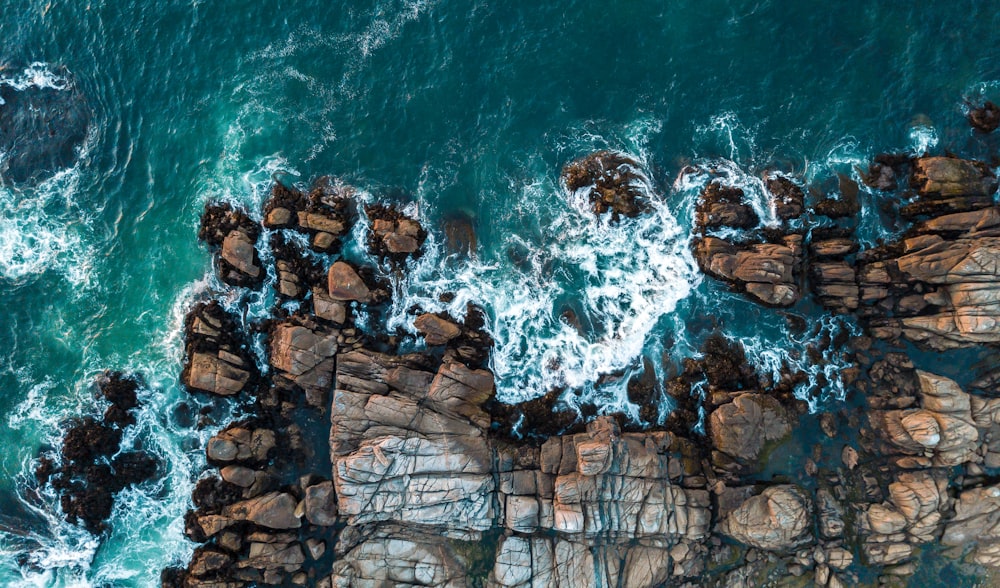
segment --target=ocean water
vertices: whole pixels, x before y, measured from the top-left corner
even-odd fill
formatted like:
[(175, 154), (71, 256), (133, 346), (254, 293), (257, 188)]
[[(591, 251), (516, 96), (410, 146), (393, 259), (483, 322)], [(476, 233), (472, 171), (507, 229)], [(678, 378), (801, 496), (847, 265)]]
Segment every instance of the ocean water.
[[(0, 586), (155, 586), (162, 567), (185, 560), (194, 546), (183, 539), (181, 518), (203, 464), (203, 444), (213, 430), (190, 427), (181, 405), (198, 403), (177, 386), (181, 355), (180, 326), (187, 303), (213, 293), (234, 304), (237, 295), (214, 280), (209, 256), (196, 240), (197, 219), (205, 201), (222, 198), (257, 208), (275, 174), (294, 183), (330, 173), (358, 187), (363, 198), (407, 205), (431, 232), (427, 253), (396, 284), (398, 295), (386, 319), (390, 327), (410, 328), (409, 306), (462, 313), (467, 301), (483, 305), (497, 346), (493, 360), (500, 398), (513, 403), (561, 386), (570, 407), (593, 402), (602, 410), (638, 414), (624, 395), (624, 383), (648, 356), (662, 377), (716, 327), (742, 342), (763, 371), (777, 372), (784, 361), (805, 366), (802, 348), (819, 337), (857, 329), (849, 319), (829, 319), (806, 301), (794, 309), (813, 325), (804, 335), (789, 330), (781, 313), (754, 305), (700, 276), (687, 249), (695, 196), (706, 177), (682, 172), (689, 165), (712, 166), (748, 191), (766, 222), (770, 218), (759, 178), (764, 169), (779, 169), (825, 192), (835, 192), (838, 173), (858, 178), (856, 168), (883, 151), (950, 151), (984, 157), (996, 150), (998, 139), (974, 136), (963, 120), (964, 99), (1000, 98), (1000, 13), (984, 2), (878, 3), (852, 0), (826, 5), (787, 1), (609, 2), (566, 0), (559, 2), (374, 0), (367, 2), (176, 2), (7, 0), (0, 12), (0, 90), (78, 92), (90, 116), (73, 161), (23, 182), (4, 181), (0, 191), (0, 423)], [(62, 521), (56, 497), (38, 492), (31, 473), (39, 452), (58, 443), (64, 419), (98, 410), (90, 382), (104, 368), (140, 371), (148, 383), (135, 436), (165, 461), (163, 477), (120, 495), (109, 533), (97, 538)], [(617, 149), (641, 162), (653, 214), (613, 226), (596, 218), (558, 183), (562, 164), (596, 149)], [(881, 196), (863, 191), (860, 239), (868, 244), (900, 232), (877, 214)], [(458, 215), (472, 220), (478, 244), (471, 256), (449, 254), (442, 226)], [(829, 385), (801, 390), (818, 411), (839, 397), (836, 352), (812, 379)], [(56, 150), (53, 135), (25, 133), (0, 154), (0, 169), (29, 147)], [(353, 246), (344, 255), (362, 261), (366, 254)], [(254, 313), (266, 311), (266, 298), (251, 303)], [(443, 292), (456, 294), (449, 306), (437, 301)], [(569, 309), (580, 325), (559, 318)]]

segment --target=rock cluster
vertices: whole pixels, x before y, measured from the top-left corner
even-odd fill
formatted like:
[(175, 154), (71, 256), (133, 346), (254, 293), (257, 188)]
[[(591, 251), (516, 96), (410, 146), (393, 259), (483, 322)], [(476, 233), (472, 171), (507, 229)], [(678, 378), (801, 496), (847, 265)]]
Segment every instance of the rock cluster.
[(562, 170), (561, 179), (568, 192), (575, 193), (582, 190), (596, 215), (601, 216), (609, 213), (613, 221), (619, 220), (621, 216), (632, 217), (640, 215), (648, 206), (648, 196), (649, 182), (637, 161), (626, 155), (611, 151), (598, 151), (567, 164)]
[(106, 521), (112, 512), (115, 495), (128, 486), (139, 484), (155, 475), (159, 467), (158, 459), (137, 447), (121, 447), (124, 430), (135, 422), (132, 412), (138, 405), (137, 392), (141, 385), (137, 378), (117, 372), (105, 372), (97, 378), (97, 386), (104, 401), (109, 403), (102, 420), (87, 417), (70, 422), (63, 440), (59, 458), (43, 456), (35, 473), (40, 484), (50, 483), (60, 496), (60, 504), (68, 522), (82, 525), (91, 533), (98, 534), (107, 529)]
[(219, 278), (224, 282), (234, 286), (257, 287), (264, 282), (265, 274), (256, 245), (260, 232), (260, 227), (243, 211), (227, 203), (212, 204), (208, 203), (202, 216), (199, 238), (207, 243), (211, 249), (218, 251), (217, 260)]
[(232, 314), (228, 312), (216, 301), (197, 303), (189, 311), (185, 319), (185, 362), (181, 377), (182, 382), (190, 391), (205, 392), (222, 396), (232, 396), (253, 388), (258, 378), (257, 368), (250, 353), (248, 340)]
[[(864, 400), (822, 416), (810, 415), (793, 393), (804, 373), (757, 374), (738, 345), (717, 334), (662, 385), (675, 406), (662, 428), (641, 427), (618, 416), (560, 411), (557, 391), (515, 407), (495, 402), (493, 374), (485, 367), (490, 345), (481, 312), (471, 306), (464, 319), (412, 308), (413, 328), (427, 350), (400, 354), (399, 340), (408, 334), (365, 332), (353, 325), (358, 308), (375, 317), (390, 291), (378, 277), (401, 270), (404, 259), (419, 255), (424, 230), (393, 207), (372, 207), (367, 247), (382, 265), (373, 269), (343, 259), (315, 242), (321, 233), (343, 239), (351, 210), (347, 189), (300, 192), (276, 185), (264, 216), (271, 240), (289, 230), (309, 234), (311, 252), (291, 244), (275, 255), (279, 306), (264, 326), (267, 375), (247, 370), (258, 391), (245, 419), (222, 428), (205, 447), (213, 472), (198, 482), (185, 529), (200, 544), (186, 569), (166, 572), (165, 585), (192, 587), (261, 585), (368, 586), (755, 586), (790, 578), (834, 588), (860, 583), (855, 563), (877, 569), (883, 584), (914, 573), (920, 548), (940, 538), (982, 566), (1000, 567), (1000, 490), (987, 472), (1000, 465), (1000, 399), (971, 395), (950, 379), (917, 368), (904, 353), (888, 353), (870, 337), (855, 337), (844, 350), (858, 365), (841, 376)], [(780, 226), (764, 227), (739, 190), (713, 179), (698, 206), (695, 256), (703, 270), (765, 305), (792, 306), (807, 292), (832, 312), (856, 313), (872, 335), (940, 348), (996, 343), (994, 246), (1000, 210), (982, 200), (997, 186), (983, 166), (952, 158), (885, 158), (871, 167), (865, 182), (889, 191), (909, 173), (914, 191), (906, 214), (921, 219), (901, 241), (860, 252), (853, 235), (859, 187), (840, 177), (837, 195), (807, 204), (805, 191), (785, 175), (764, 176)], [(571, 192), (584, 191), (595, 212), (617, 218), (641, 213), (648, 183), (632, 159), (601, 151), (567, 166), (562, 179)], [(208, 304), (191, 313), (188, 346), (237, 368), (227, 355), (245, 348), (217, 335), (225, 317)], [(627, 389), (647, 423), (659, 422), (657, 382), (633, 378)], [(225, 389), (241, 379), (187, 375), (183, 378)], [(311, 214), (342, 222), (343, 228), (320, 224)], [(802, 228), (803, 216), (820, 226)]]

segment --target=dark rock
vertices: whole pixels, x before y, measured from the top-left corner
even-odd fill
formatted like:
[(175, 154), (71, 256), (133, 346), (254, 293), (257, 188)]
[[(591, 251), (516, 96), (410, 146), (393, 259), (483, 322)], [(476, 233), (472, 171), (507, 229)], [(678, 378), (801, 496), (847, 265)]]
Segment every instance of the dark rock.
[(969, 109), (967, 117), (972, 127), (978, 131), (984, 133), (990, 133), (996, 130), (1000, 125), (1000, 107), (990, 101), (986, 101), (980, 106), (974, 106), (969, 103)]
[(785, 176), (772, 175), (765, 178), (765, 184), (772, 197), (773, 206), (777, 217), (782, 220), (787, 220), (798, 218), (804, 210), (804, 192), (801, 188)]
[(368, 239), (368, 250), (380, 258), (388, 258), (399, 262), (409, 256), (418, 257), (420, 248), (427, 236), (427, 232), (423, 228), (416, 220), (406, 216), (394, 206), (377, 204), (365, 206), (365, 213), (371, 224)]
[(595, 214), (601, 216), (610, 212), (613, 221), (617, 221), (621, 216), (634, 217), (643, 213), (648, 207), (647, 196), (643, 189), (648, 187), (649, 182), (637, 161), (625, 155), (610, 151), (599, 151), (567, 164), (563, 169), (561, 176), (563, 183), (571, 193), (586, 189), (586, 196)]
[(760, 219), (751, 206), (743, 202), (744, 193), (741, 188), (725, 185), (717, 179), (707, 183), (701, 193), (696, 208), (695, 224), (700, 230), (727, 227), (745, 229), (749, 229), (759, 225)]

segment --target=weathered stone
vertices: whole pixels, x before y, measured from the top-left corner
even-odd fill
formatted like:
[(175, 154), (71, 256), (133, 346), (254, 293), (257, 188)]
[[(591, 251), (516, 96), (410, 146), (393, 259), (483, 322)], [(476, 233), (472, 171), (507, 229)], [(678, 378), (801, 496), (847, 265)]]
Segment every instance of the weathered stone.
[(428, 345), (444, 345), (461, 334), (461, 328), (454, 323), (431, 313), (426, 313), (417, 317), (414, 322), (415, 328), (423, 335), (425, 340)]
[(772, 551), (780, 551), (790, 549), (811, 540), (810, 535), (812, 504), (801, 489), (790, 485), (780, 485), (767, 488), (759, 495), (751, 497), (741, 506), (728, 515), (720, 524), (720, 530), (729, 537), (751, 546)]
[(372, 298), (371, 290), (353, 267), (343, 261), (338, 261), (331, 266), (328, 276), (328, 293), (332, 299), (340, 301), (349, 301), (370, 302)]
[(331, 526), (337, 522), (337, 515), (336, 498), (332, 481), (327, 481), (307, 487), (305, 491), (305, 516), (310, 523), (321, 526)]
[(248, 521), (272, 529), (289, 529), (298, 528), (302, 525), (300, 519), (295, 516), (296, 507), (298, 503), (292, 495), (279, 492), (273, 492), (258, 497), (235, 503), (226, 507), (223, 511), (223, 515), (235, 520)]

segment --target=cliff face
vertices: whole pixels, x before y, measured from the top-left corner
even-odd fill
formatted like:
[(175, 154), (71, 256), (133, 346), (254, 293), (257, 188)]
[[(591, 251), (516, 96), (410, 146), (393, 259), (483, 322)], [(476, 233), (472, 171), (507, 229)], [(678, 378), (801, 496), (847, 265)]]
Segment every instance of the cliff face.
[[(509, 438), (511, 410), (495, 405), (493, 375), (485, 366), (490, 340), (475, 319), (421, 314), (414, 319), (429, 351), (400, 355), (388, 334), (363, 332), (353, 321), (362, 304), (374, 310), (389, 294), (375, 270), (335, 260), (322, 272), (309, 267), (310, 256), (289, 246), (274, 261), (295, 271), (275, 282), (280, 297), (300, 300), (296, 312), (278, 311), (266, 325), (268, 374), (259, 374), (251, 359), (249, 337), (219, 306), (197, 305), (188, 320), (188, 365), (184, 378), (190, 389), (248, 401), (247, 418), (226, 427), (207, 444), (208, 461), (219, 470), (198, 483), (186, 531), (200, 546), (186, 569), (165, 572), (164, 585), (211, 587), (251, 585), (380, 586), (751, 586), (794, 576), (826, 587), (857, 584), (859, 565), (876, 570), (889, 582), (912, 573), (921, 547), (933, 543), (970, 549), (974, 563), (1000, 567), (998, 489), (987, 474), (1000, 465), (1000, 403), (970, 393), (952, 380), (918, 369), (906, 355), (887, 351), (869, 336), (853, 338), (844, 349), (856, 362), (844, 376), (858, 400), (837, 412), (811, 416), (793, 395), (795, 373), (778, 382), (754, 372), (739, 348), (720, 337), (708, 340), (702, 357), (685, 362), (682, 373), (662, 385), (676, 406), (665, 428), (642, 429), (615, 416), (600, 416), (545, 437)], [(770, 178), (783, 225), (740, 242), (710, 233), (723, 227), (747, 229), (756, 221), (736, 192), (715, 185), (699, 208), (702, 234), (692, 245), (704, 271), (762, 304), (788, 307), (809, 294), (831, 312), (855, 313), (873, 336), (942, 349), (999, 342), (1000, 210), (982, 198), (996, 185), (987, 170), (971, 161), (911, 161), (920, 220), (902, 241), (859, 253), (848, 226), (803, 231), (790, 226), (804, 211), (804, 192), (787, 178)], [(308, 197), (278, 185), (266, 210), (272, 229), (339, 239), (350, 232), (349, 190), (326, 183)], [(369, 247), (381, 262), (398, 271), (427, 235), (415, 221), (383, 206), (372, 210)], [(632, 168), (609, 168), (607, 155), (597, 163), (576, 165), (575, 182), (596, 181), (610, 206), (635, 195), (614, 183), (636, 179)], [(847, 200), (817, 203), (810, 215), (848, 218), (854, 209)], [(294, 277), (294, 295), (279, 293)], [(691, 429), (702, 413), (704, 433)]]

